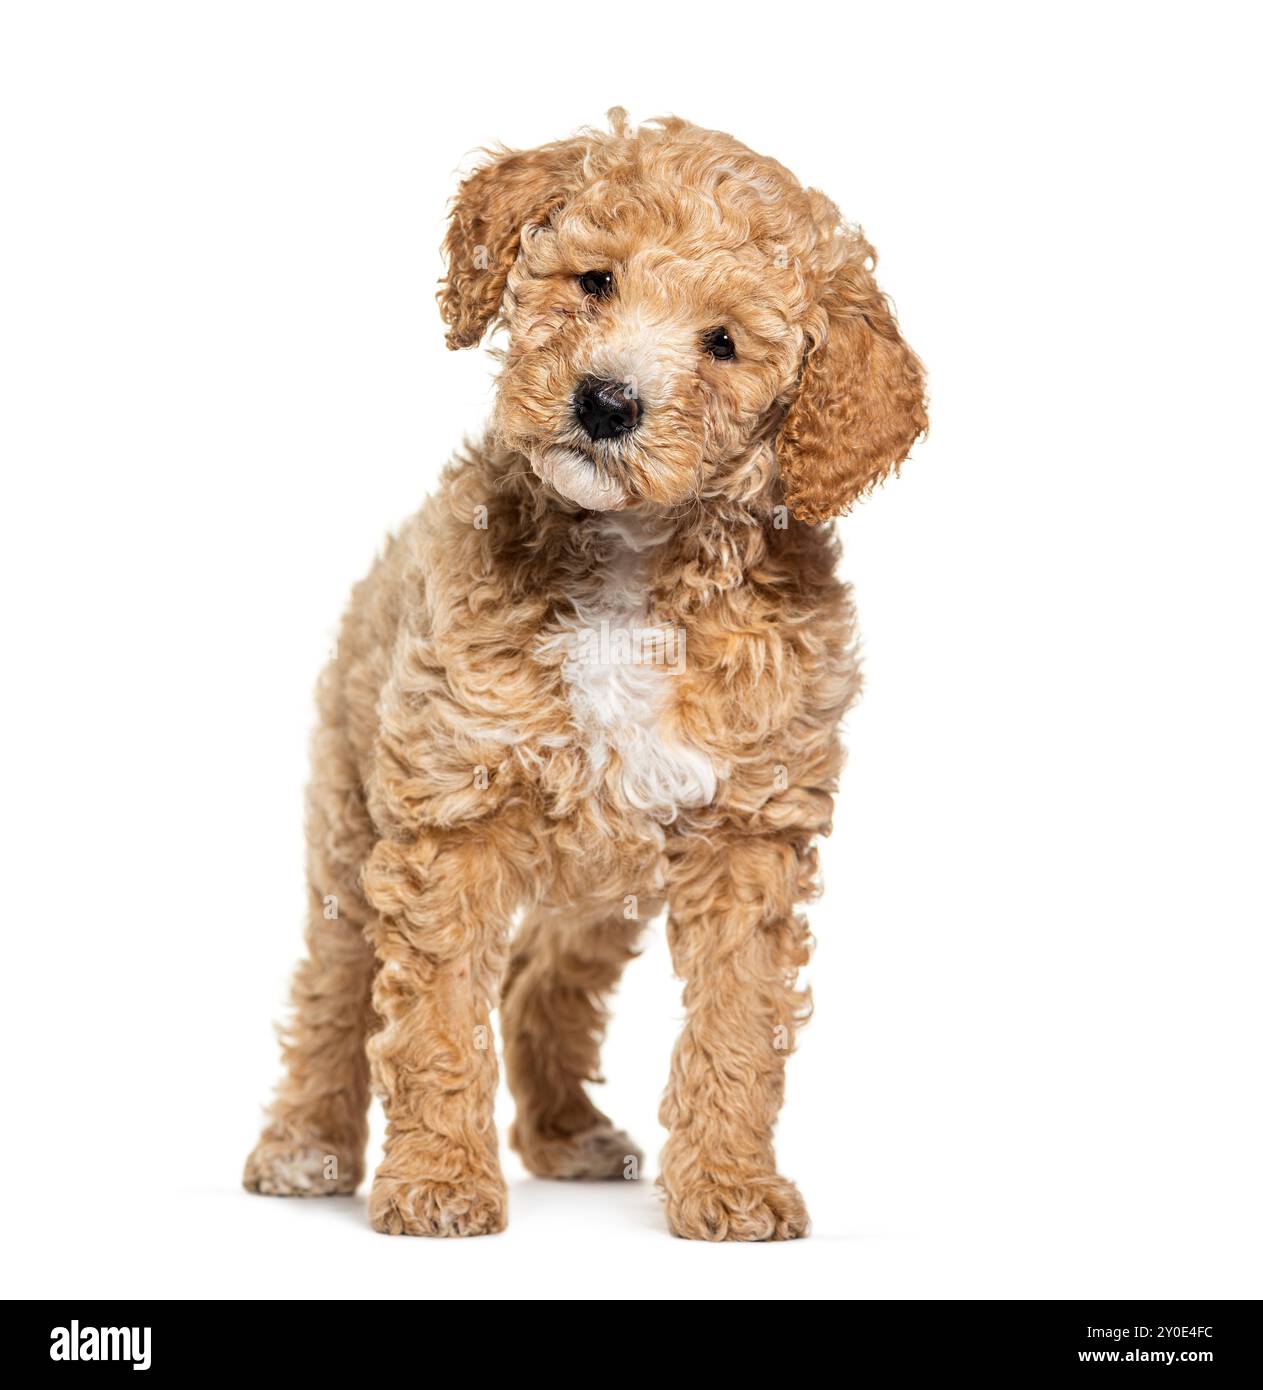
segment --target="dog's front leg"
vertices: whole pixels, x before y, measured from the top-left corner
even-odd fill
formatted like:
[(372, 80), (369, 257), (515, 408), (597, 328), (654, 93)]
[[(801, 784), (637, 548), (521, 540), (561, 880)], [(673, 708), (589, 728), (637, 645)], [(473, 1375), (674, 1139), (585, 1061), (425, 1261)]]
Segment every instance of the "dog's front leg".
[(777, 1173), (771, 1138), (782, 1099), (784, 1066), (798, 1025), (810, 1014), (809, 995), (794, 988), (795, 974), (808, 957), (810, 937), (805, 921), (793, 912), (794, 903), (809, 895), (814, 875), (814, 853), (803, 838), (737, 834), (690, 841), (673, 857), (668, 934), (675, 968), (685, 983), (686, 1022), (674, 1054), (671, 1075), (659, 1118), (669, 1131), (659, 1177), (671, 1230), (680, 1237), (711, 1240), (787, 1240), (807, 1234), (808, 1217), (797, 1188)]
[(388, 1123), (385, 1153), (372, 1187), (368, 1210), (373, 1227), (388, 1234), (458, 1236), (499, 1232), (506, 1224), (506, 1191), (501, 1173), (493, 1114), (498, 1071), (489, 1017), (498, 995), (508, 925), (514, 906), (511, 873), (495, 856), (493, 837), (445, 832), (409, 844), (381, 841), (365, 867), (365, 891), (380, 916), (369, 932), (378, 960), (372, 1001), (383, 1025), (367, 1045), (375, 1086), (384, 1101)]

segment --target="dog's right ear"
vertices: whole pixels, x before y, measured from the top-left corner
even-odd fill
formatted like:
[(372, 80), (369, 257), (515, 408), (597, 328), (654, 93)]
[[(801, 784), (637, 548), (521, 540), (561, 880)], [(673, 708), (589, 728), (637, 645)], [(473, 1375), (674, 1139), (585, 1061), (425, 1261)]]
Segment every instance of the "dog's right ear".
[(454, 200), (443, 250), (448, 269), (438, 295), (441, 316), (448, 328), (446, 343), (454, 349), (477, 345), (499, 313), (506, 280), (517, 255), (524, 226), (542, 223), (579, 187), (584, 159), (592, 143), (588, 139), (574, 138), (526, 151), (499, 151), (462, 182)]

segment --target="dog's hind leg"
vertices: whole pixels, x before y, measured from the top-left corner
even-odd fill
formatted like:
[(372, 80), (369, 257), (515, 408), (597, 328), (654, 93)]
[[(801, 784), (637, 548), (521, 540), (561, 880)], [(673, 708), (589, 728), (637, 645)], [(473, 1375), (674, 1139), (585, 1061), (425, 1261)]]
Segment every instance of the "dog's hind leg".
[(370, 997), (375, 957), (363, 931), (371, 912), (358, 884), (359, 868), (372, 842), (371, 828), (355, 776), (335, 728), (318, 732), (314, 746), (316, 774), (308, 796), (308, 894), (307, 953), (295, 972), (291, 990), (292, 1020), (282, 1036), (285, 1071), (259, 1141), (247, 1161), (243, 1178), (246, 1189), (268, 1195), (319, 1196), (353, 1192), (363, 1178), (368, 1127), (369, 1069), (365, 1046), (372, 1016)]
[[(581, 912), (542, 908), (526, 919), (514, 941), (501, 1003), (506, 1069), (518, 1112), (509, 1140), (530, 1172), (542, 1177), (566, 1179), (612, 1179), (638, 1176), (642, 1156), (634, 1144), (590, 1100), (584, 1084), (599, 1082), (599, 1052), (608, 1016), (604, 1002), (633, 954), (643, 921), (625, 917), (622, 905)], [(643, 913), (646, 918), (657, 912), (654, 904)]]

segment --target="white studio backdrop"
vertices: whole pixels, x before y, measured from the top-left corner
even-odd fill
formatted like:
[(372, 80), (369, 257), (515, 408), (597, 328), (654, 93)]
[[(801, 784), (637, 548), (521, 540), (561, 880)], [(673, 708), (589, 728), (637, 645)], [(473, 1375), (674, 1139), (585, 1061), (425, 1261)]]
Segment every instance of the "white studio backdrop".
[[(1246, 6), (756, 5), (513, 6), (489, 2), (453, 13), (407, 5), (8, 5), (0, 18), (0, 444), (4, 493), (6, 946), (3, 1026), (8, 1207), (3, 1292), (16, 1296), (1259, 1297), (1259, 992), (1258, 363), (1255, 22)], [(669, 1239), (650, 1184), (579, 1187), (529, 1181), (512, 1159), (510, 1231), (490, 1241), (389, 1241), (370, 1232), (361, 1199), (318, 1204), (246, 1198), (237, 1179), (279, 1064), (272, 1034), (300, 942), (303, 901), (301, 798), (314, 683), (351, 585), (489, 408), (490, 359), (445, 350), (434, 301), (444, 204), (477, 145), (553, 140), (618, 103), (637, 121), (672, 112), (731, 132), (831, 194), (879, 248), (879, 275), (931, 376), (932, 434), (893, 481), (840, 525), (865, 639), (867, 694), (846, 727), (850, 753), (814, 921), (816, 1015), (791, 1063), (778, 1149), (814, 1216), (813, 1238), (780, 1248), (697, 1247)], [(654, 1155), (656, 1108), (681, 1010), (659, 923), (616, 997), (600, 1103)]]

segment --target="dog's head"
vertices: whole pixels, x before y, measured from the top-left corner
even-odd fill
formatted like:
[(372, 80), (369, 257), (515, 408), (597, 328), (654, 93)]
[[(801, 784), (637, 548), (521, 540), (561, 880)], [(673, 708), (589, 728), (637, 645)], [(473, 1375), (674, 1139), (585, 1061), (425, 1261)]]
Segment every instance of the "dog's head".
[(921, 364), (902, 340), (890, 307), (873, 280), (873, 250), (827, 198), (731, 138), (671, 118), (631, 132), (616, 109), (610, 134), (591, 132), (531, 151), (497, 153), (460, 185), (444, 247), (448, 266), (439, 301), (451, 348), (476, 345), (493, 323), (506, 325), (509, 336), (497, 389), (495, 430), (558, 493), (583, 508), (674, 507), (705, 497), (751, 498), (769, 488), (801, 519), (818, 522), (841, 512), (901, 462), (927, 425)]

